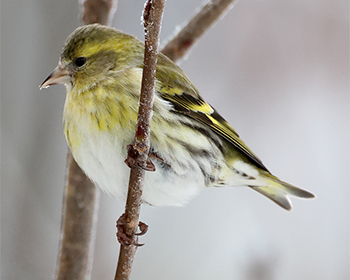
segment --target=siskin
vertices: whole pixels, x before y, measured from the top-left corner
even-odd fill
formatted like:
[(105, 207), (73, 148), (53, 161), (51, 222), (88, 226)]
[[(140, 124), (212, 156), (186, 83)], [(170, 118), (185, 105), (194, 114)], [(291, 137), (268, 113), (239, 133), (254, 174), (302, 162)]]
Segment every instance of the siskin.
[[(313, 198), (313, 194), (282, 181), (270, 173), (259, 158), (246, 146), (237, 133), (214, 108), (205, 102), (197, 90), (180, 68), (160, 52), (158, 59), (155, 87), (155, 98), (151, 125), (149, 161), (155, 168), (155, 172), (146, 172), (142, 201), (153, 206), (169, 205), (180, 206), (187, 202), (201, 190), (207, 187), (228, 185), (235, 186), (247, 186), (267, 197), (289, 211), (292, 207), (288, 195), (304, 198)], [(144, 50), (144, 44), (134, 37), (108, 27), (94, 24), (79, 27), (68, 37), (62, 50), (58, 66), (39, 88), (44, 88), (56, 84), (65, 84), (67, 92), (63, 116), (63, 123), (65, 136), (74, 158), (85, 173), (106, 193), (122, 198), (126, 197), (129, 175), (129, 171), (124, 161), (127, 156), (127, 146), (133, 142), (136, 126), (141, 85)]]

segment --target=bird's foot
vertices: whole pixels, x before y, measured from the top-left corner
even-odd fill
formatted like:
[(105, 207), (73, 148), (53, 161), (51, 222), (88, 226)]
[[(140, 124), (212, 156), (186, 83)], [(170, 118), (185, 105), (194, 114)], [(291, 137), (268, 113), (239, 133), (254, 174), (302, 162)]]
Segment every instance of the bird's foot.
[(138, 239), (137, 237), (145, 234), (148, 230), (148, 225), (140, 221), (139, 222), (138, 226), (140, 230), (140, 232), (139, 233), (135, 233), (135, 236), (130, 237), (130, 236), (126, 234), (124, 225), (127, 224), (125, 217), (125, 213), (123, 213), (117, 221), (117, 238), (119, 243), (125, 246), (132, 245), (138, 246), (142, 246), (145, 244), (141, 244), (137, 243)]
[(125, 161), (126, 165), (130, 168), (135, 168), (133, 167), (138, 166), (142, 168), (147, 171), (155, 171), (156, 169), (154, 165), (150, 159), (150, 156), (148, 157), (145, 165), (142, 165), (142, 164), (138, 162), (138, 157), (140, 154), (140, 153), (137, 148), (132, 145), (127, 145), (128, 155), (126, 160)]

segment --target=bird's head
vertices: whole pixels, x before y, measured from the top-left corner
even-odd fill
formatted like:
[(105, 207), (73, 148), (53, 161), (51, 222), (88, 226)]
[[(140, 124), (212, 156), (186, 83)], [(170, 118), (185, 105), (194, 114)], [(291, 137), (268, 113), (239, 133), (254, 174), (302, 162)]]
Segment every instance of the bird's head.
[(75, 87), (78, 91), (82, 91), (86, 90), (100, 82), (111, 77), (116, 73), (130, 67), (141, 67), (143, 60), (143, 45), (139, 40), (132, 36), (121, 32), (112, 28), (96, 24), (82, 26), (76, 29), (67, 39), (62, 50), (58, 66), (41, 85), (40, 88), (45, 88), (55, 84), (64, 84), (70, 87)]

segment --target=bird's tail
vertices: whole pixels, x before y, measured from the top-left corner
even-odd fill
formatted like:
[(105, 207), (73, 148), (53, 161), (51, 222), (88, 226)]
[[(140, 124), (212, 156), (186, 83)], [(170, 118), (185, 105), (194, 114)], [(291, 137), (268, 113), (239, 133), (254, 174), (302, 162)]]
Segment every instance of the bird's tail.
[(290, 195), (302, 198), (314, 198), (315, 196), (311, 193), (307, 191), (294, 186), (281, 180), (267, 172), (265, 174), (261, 174), (267, 182), (267, 186), (258, 186), (250, 185), (249, 187), (265, 196), (283, 208), (290, 211), (292, 209), (292, 205), (288, 195)]

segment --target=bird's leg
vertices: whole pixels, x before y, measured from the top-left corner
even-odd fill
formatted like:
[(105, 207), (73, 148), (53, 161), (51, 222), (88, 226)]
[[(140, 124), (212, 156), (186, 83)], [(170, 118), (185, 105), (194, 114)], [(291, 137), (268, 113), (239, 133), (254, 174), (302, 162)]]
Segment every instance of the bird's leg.
[[(117, 230), (117, 238), (119, 243), (125, 246), (132, 245), (138, 246), (142, 246), (145, 244), (141, 244), (137, 243), (137, 237), (133, 236), (133, 238), (126, 234), (124, 225), (128, 224), (125, 218), (125, 213), (123, 213), (117, 221), (117, 226), (116, 224)], [(145, 234), (148, 230), (148, 225), (140, 221), (139, 222), (138, 226), (140, 230), (140, 232), (135, 234), (136, 236), (140, 236)]]
[(169, 164), (162, 158), (156, 153), (154, 152), (149, 152), (149, 155), (148, 160), (151, 159), (155, 159), (160, 162), (161, 162), (169, 167), (171, 167), (170, 164)]

